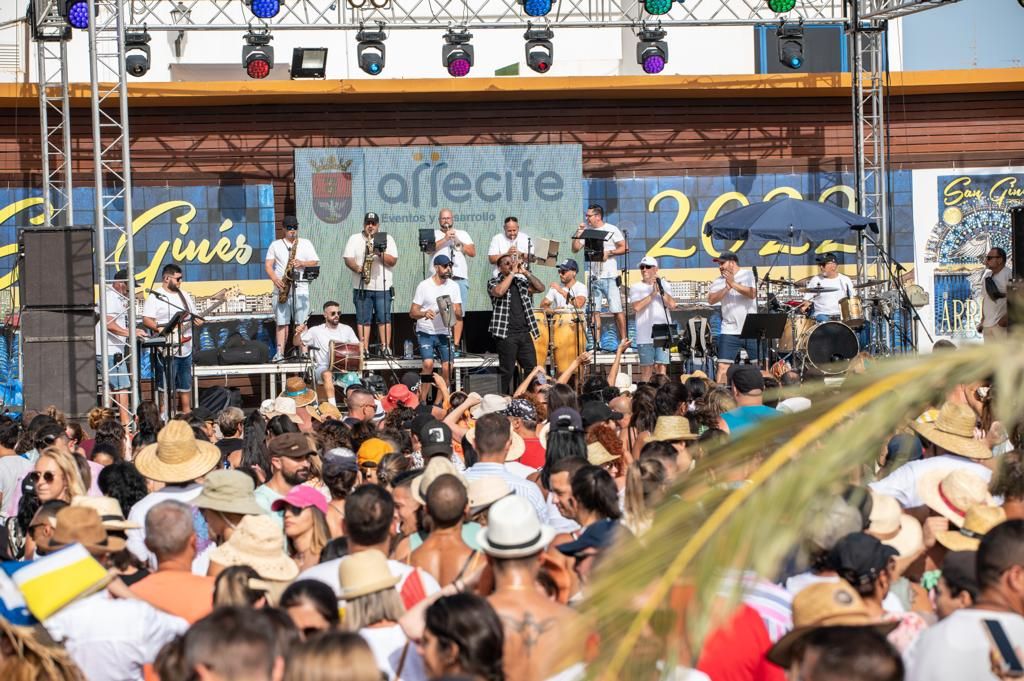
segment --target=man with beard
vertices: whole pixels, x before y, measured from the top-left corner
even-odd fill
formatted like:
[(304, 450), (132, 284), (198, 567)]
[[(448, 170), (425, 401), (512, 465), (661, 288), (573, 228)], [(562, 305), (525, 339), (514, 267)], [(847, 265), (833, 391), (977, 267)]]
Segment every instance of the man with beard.
[[(143, 325), (155, 332), (159, 332), (177, 312), (195, 313), (196, 308), (192, 298), (180, 287), (183, 276), (181, 268), (170, 262), (161, 270), (162, 284), (161, 289), (152, 291), (145, 301), (143, 309)], [(193, 328), (201, 325), (201, 321), (193, 318), (191, 314), (186, 314), (179, 325), (180, 333), (180, 344), (174, 351), (171, 367), (171, 383), (180, 400), (180, 410), (185, 413), (191, 412), (190, 400), (192, 385), (192, 342)], [(164, 358), (158, 356), (156, 372), (158, 387), (164, 391), (165, 371), (163, 365)]]
[(460, 287), (452, 279), (453, 263), (447, 254), (438, 254), (433, 258), (434, 275), (419, 283), (414, 293), (409, 316), (416, 321), (417, 344), (423, 361), (422, 374), (426, 375), (434, 372), (434, 357), (440, 358), (442, 365), (442, 374), (446, 382), (450, 382), (451, 353), (449, 327), (443, 320), (438, 300), (446, 296), (450, 301), (450, 314), (455, 318), (451, 321), (462, 318), (462, 302)]
[(324, 324), (310, 328), (304, 323), (296, 328), (294, 342), (309, 352), (314, 364), (314, 375), (323, 384), (325, 396), (330, 404), (337, 406), (335, 394), (334, 377), (331, 365), (330, 345), (332, 341), (341, 344), (359, 344), (359, 340), (352, 328), (340, 322), (340, 304), (331, 300), (323, 304)]
[(515, 384), (513, 380), (517, 362), (524, 375), (528, 375), (536, 365), (536, 354), (533, 342), (540, 334), (537, 322), (533, 312), (532, 295), (544, 291), (544, 285), (533, 273), (526, 269), (522, 261), (507, 253), (497, 259), (499, 273), (490, 279), (487, 286), (493, 310), (489, 331), (496, 341), (502, 394), (511, 394)]
[(308, 481), (311, 475), (310, 458), (316, 451), (310, 446), (308, 437), (300, 432), (282, 434), (273, 438), (268, 445), (272, 475), (266, 483), (257, 487), (254, 493), (257, 503), (283, 525), (283, 511), (272, 512), (271, 507), (275, 500), (282, 499), (295, 487)]

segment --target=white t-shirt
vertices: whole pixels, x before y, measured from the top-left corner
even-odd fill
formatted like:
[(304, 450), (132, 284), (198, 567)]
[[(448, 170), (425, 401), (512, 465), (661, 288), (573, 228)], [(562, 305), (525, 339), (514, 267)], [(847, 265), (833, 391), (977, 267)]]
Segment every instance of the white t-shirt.
[(437, 304), (437, 298), (444, 295), (450, 296), (453, 305), (461, 305), (461, 291), (458, 284), (449, 279), (444, 281), (441, 285), (435, 283), (432, 276), (418, 284), (413, 297), (412, 302), (419, 305), (422, 311), (432, 310), (436, 313), (434, 319), (421, 318), (416, 320), (416, 330), (423, 333), (437, 335), (448, 335), (448, 329), (445, 325), (439, 312), (439, 308)]
[[(192, 312), (198, 311), (190, 295), (182, 289), (181, 293), (185, 299), (184, 306), (178, 293), (169, 291), (162, 286), (159, 292), (167, 300), (160, 300), (154, 294), (150, 294), (145, 301), (143, 309), (143, 316), (154, 318), (161, 329), (183, 306)], [(176, 354), (177, 357), (186, 357), (192, 354), (192, 344), (193, 326), (189, 320), (179, 325), (182, 340), (187, 339)]]
[[(113, 321), (123, 328), (127, 328), (127, 299), (112, 289), (108, 289), (105, 295), (108, 319), (113, 316)], [(109, 353), (123, 353), (126, 343), (126, 338), (107, 331)], [(102, 349), (102, 338), (101, 334), (106, 327), (106, 320), (101, 320), (97, 322), (95, 334), (96, 350), (96, 355), (100, 356)]]
[[(274, 272), (279, 277), (283, 276), (289, 258), (291, 245), (284, 238), (273, 241), (268, 249), (266, 258), (267, 262), (273, 261)], [(308, 239), (298, 238), (298, 246), (296, 252), (296, 259), (300, 261), (315, 261), (319, 262), (319, 258), (312, 243)], [(309, 282), (295, 281), (296, 293), (308, 292)], [(302, 267), (295, 267), (296, 277), (305, 269)]]
[[(572, 307), (574, 304), (559, 292), (549, 288), (544, 299), (550, 301), (553, 308), (559, 308)], [(582, 282), (576, 281), (569, 289), (570, 297), (573, 301), (577, 297), (582, 296), (585, 300), (587, 297), (587, 287)]]
[(839, 301), (843, 298), (854, 295), (853, 281), (845, 275), (839, 274), (834, 278), (829, 278), (822, 276), (813, 276), (807, 286), (811, 288), (818, 286), (838, 289), (837, 291), (814, 294), (809, 293), (804, 295), (804, 301), (813, 301), (814, 307), (814, 314), (841, 315)]
[(991, 672), (990, 653), (991, 646), (982, 620), (991, 619), (1001, 623), (1012, 646), (1019, 650), (1024, 648), (1024, 619), (1019, 614), (967, 608), (956, 611), (941, 621), (920, 633), (914, 644), (904, 652), (907, 681), (932, 681), (957, 680), (984, 681), (997, 679)]
[[(523, 254), (527, 254), (530, 246), (530, 239), (526, 233), (520, 230), (515, 240), (513, 241), (507, 238), (504, 231), (501, 231), (492, 238), (488, 251), (488, 256), (497, 256), (507, 253), (514, 243), (519, 252)], [(493, 269), (492, 276), (498, 276), (499, 270), (496, 265)]]
[(944, 469), (951, 472), (955, 469), (966, 469), (988, 482), (991, 478), (993, 472), (981, 463), (958, 455), (945, 454), (908, 462), (897, 468), (884, 478), (868, 485), (873, 492), (893, 496), (903, 508), (914, 508), (924, 505), (917, 492), (917, 481), (928, 471)]
[[(439, 230), (435, 230), (434, 234), (435, 242), (445, 238), (442, 248), (438, 248), (436, 253), (448, 255), (453, 261), (452, 275), (456, 277), (468, 278), (468, 264), (462, 248), (450, 248), (451, 245), (445, 237), (445, 233)], [(463, 230), (457, 229), (455, 230), (458, 240), (464, 245), (475, 245), (469, 233)]]
[(310, 352), (316, 366), (317, 373), (324, 371), (327, 367), (330, 360), (329, 353), (331, 341), (342, 343), (358, 344), (359, 340), (351, 327), (339, 323), (333, 330), (325, 324), (312, 327), (306, 330), (301, 336), (302, 342), (308, 346), (315, 346)]
[[(353, 289), (372, 291), (383, 291), (394, 284), (393, 267), (383, 265), (382, 257), (378, 254), (373, 258), (370, 280), (366, 285), (362, 285), (361, 271), (352, 275)], [(361, 268), (366, 252), (366, 238), (363, 232), (359, 232), (349, 237), (343, 253), (343, 258), (353, 258), (357, 266)], [(398, 254), (396, 242), (390, 234), (387, 237), (386, 254), (397, 258)]]
[[(741, 333), (746, 316), (757, 311), (757, 301), (741, 294), (734, 289), (729, 289), (721, 303), (721, 333), (725, 335), (737, 335)], [(747, 287), (754, 287), (755, 283), (752, 272), (748, 270), (737, 270), (734, 279), (737, 284)], [(716, 293), (727, 288), (724, 277), (719, 276), (711, 285), (709, 293)]]
[[(652, 330), (654, 324), (668, 324), (673, 322), (666, 314), (666, 307), (661, 296), (657, 295), (643, 309), (636, 313), (636, 345), (652, 344)], [(647, 284), (641, 281), (630, 286), (628, 299), (631, 304), (647, 297), (656, 289), (656, 284)]]
[(161, 502), (169, 500), (178, 501), (187, 505), (191, 506), (193, 501), (201, 494), (203, 488), (201, 484), (193, 482), (185, 486), (168, 486), (156, 492), (152, 492), (133, 505), (126, 520), (139, 524), (139, 528), (126, 530), (127, 547), (136, 557), (150, 565), (151, 569), (156, 569), (156, 556), (145, 546), (145, 518), (151, 508)]
[[(624, 236), (617, 226), (605, 222), (601, 227), (594, 228), (588, 227), (586, 229), (606, 231), (607, 235), (603, 243), (603, 249), (605, 253), (613, 252), (618, 245), (624, 241)], [(595, 266), (595, 276), (600, 279), (616, 278), (619, 273), (616, 257), (609, 256), (607, 260)]]
[[(388, 563), (389, 571), (400, 580), (394, 587), (397, 592), (401, 593), (406, 580), (414, 573), (418, 573), (424, 592), (428, 597), (440, 591), (440, 586), (434, 577), (424, 571), (401, 562), (389, 559)], [(309, 579), (319, 581), (331, 587), (337, 595), (341, 592), (339, 574), (340, 563), (346, 558), (342, 557), (321, 563), (304, 571), (298, 576), (296, 580)], [(339, 599), (339, 607), (344, 606), (344, 601)]]
[(982, 311), (983, 315), (982, 322), (984, 327), (989, 328), (997, 326), (1000, 319), (1007, 314), (1007, 300), (1005, 296), (997, 300), (992, 300), (985, 290), (984, 279), (992, 278), (998, 290), (1005, 295), (1011, 272), (1009, 268), (1005, 267), (997, 274), (993, 274), (987, 268), (983, 276), (981, 292)]
[[(407, 638), (400, 625), (381, 627), (367, 627), (360, 629), (358, 633), (367, 643), (371, 649), (379, 669), (387, 674), (389, 681), (398, 678), (397, 671), (401, 664), (401, 681), (426, 681), (427, 675), (422, 659), (419, 655), (416, 645)], [(400, 662), (404, 652), (405, 656), (404, 663)]]

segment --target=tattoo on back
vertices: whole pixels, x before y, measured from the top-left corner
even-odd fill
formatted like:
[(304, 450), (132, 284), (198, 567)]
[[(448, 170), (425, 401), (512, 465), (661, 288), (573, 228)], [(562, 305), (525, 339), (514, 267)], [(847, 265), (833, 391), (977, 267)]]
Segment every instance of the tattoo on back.
[(526, 612), (522, 618), (505, 615), (499, 615), (507, 631), (515, 634), (522, 640), (525, 655), (529, 658), (533, 649), (539, 642), (542, 635), (553, 628), (556, 623), (556, 618), (552, 617), (540, 620), (536, 619), (532, 613)]

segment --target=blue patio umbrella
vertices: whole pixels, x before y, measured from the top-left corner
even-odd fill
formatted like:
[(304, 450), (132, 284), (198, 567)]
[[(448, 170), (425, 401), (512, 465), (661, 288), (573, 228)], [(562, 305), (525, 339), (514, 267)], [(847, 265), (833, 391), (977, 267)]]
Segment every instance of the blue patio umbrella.
[(748, 239), (751, 235), (783, 242), (841, 240), (847, 236), (851, 230), (859, 230), (869, 227), (877, 234), (877, 225), (873, 220), (831, 204), (785, 197), (738, 208), (716, 218), (705, 225), (704, 234), (725, 240)]

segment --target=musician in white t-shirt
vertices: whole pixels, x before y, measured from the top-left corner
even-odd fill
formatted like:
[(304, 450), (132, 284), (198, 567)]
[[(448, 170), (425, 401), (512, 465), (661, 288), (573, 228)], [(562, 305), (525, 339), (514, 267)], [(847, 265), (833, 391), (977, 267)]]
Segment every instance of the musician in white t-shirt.
[(146, 333), (138, 329), (132, 333), (128, 328), (128, 274), (126, 269), (121, 269), (116, 274), (105, 295), (106, 313), (106, 323), (96, 322), (96, 354), (98, 374), (102, 375), (102, 335), (105, 329), (108, 342), (108, 382), (112, 392), (112, 396), (119, 408), (122, 425), (127, 425), (129, 421), (128, 406), (128, 390), (130, 386), (130, 374), (125, 351), (127, 339), (133, 336), (146, 337)]
[(725, 385), (729, 366), (733, 363), (741, 351), (745, 351), (751, 360), (757, 360), (757, 346), (756, 339), (742, 339), (740, 335), (747, 315), (757, 311), (756, 292), (756, 283), (751, 271), (740, 269), (737, 255), (730, 251), (724, 251), (712, 261), (719, 265), (721, 276), (711, 283), (708, 300), (710, 305), (721, 304), (721, 328), (718, 345), (718, 362), (716, 382)]
[[(353, 300), (355, 307), (358, 332), (364, 351), (368, 351), (371, 326), (376, 319), (379, 340), (382, 346), (382, 354), (389, 355), (391, 342), (391, 306), (393, 298), (394, 268), (398, 260), (397, 244), (391, 234), (387, 234), (383, 252), (374, 246), (375, 235), (380, 231), (380, 219), (377, 213), (370, 211), (365, 214), (363, 231), (349, 237), (343, 253), (344, 262), (353, 274)], [(363, 280), (364, 266), (368, 268), (368, 281)]]
[(836, 256), (830, 252), (819, 256), (816, 260), (819, 267), (819, 274), (812, 277), (808, 283), (806, 288), (834, 289), (817, 293), (808, 293), (803, 296), (805, 301), (799, 308), (803, 311), (807, 311), (813, 303), (813, 315), (816, 322), (823, 322), (841, 315), (840, 301), (844, 298), (853, 296), (854, 284), (850, 278), (838, 272), (838, 264)]
[[(178, 326), (179, 332), (172, 334), (171, 342), (178, 346), (173, 353), (171, 369), (171, 382), (180, 402), (180, 411), (187, 413), (191, 411), (192, 367), (192, 338), (195, 328), (202, 324), (201, 320), (193, 318), (190, 313), (196, 312), (194, 301), (181, 287), (183, 276), (181, 268), (177, 264), (169, 263), (161, 270), (162, 284), (161, 289), (150, 293), (143, 306), (143, 325), (158, 334), (176, 313), (181, 312), (185, 313)], [(158, 356), (157, 366), (153, 367), (156, 373), (158, 389), (164, 390), (165, 373), (161, 356)]]
[(629, 301), (636, 316), (636, 339), (640, 369), (640, 382), (648, 382), (653, 373), (665, 374), (670, 357), (669, 349), (665, 347), (655, 347), (652, 339), (653, 325), (658, 324), (674, 324), (669, 312), (676, 309), (677, 302), (664, 288), (658, 276), (658, 263), (654, 257), (644, 256), (639, 263), (642, 281), (630, 286), (629, 293)]
[(424, 375), (433, 373), (435, 358), (441, 359), (442, 373), (446, 381), (450, 381), (450, 371), (451, 361), (449, 327), (445, 322), (437, 299), (446, 296), (450, 299), (451, 308), (449, 313), (454, 315), (452, 322), (462, 318), (462, 303), (460, 287), (451, 279), (452, 261), (445, 252), (434, 255), (433, 264), (436, 273), (420, 283), (417, 287), (411, 304), (410, 317), (416, 320), (416, 330), (417, 342), (423, 362), (422, 371)]
[(326, 301), (323, 306), (325, 324), (309, 328), (304, 323), (297, 327), (293, 339), (293, 344), (302, 348), (303, 352), (309, 352), (314, 364), (315, 377), (324, 385), (324, 391), (329, 403), (336, 406), (333, 372), (331, 366), (333, 358), (331, 354), (331, 342), (347, 344), (359, 345), (359, 340), (352, 328), (340, 322), (340, 304), (334, 301)]
[(585, 306), (587, 298), (587, 290), (585, 285), (577, 280), (578, 270), (578, 263), (573, 259), (566, 259), (557, 265), (560, 282), (551, 284), (547, 293), (541, 303), (541, 307), (546, 310), (572, 307), (580, 310)]
[(618, 227), (604, 221), (604, 208), (598, 204), (592, 204), (586, 209), (585, 222), (581, 222), (573, 238), (571, 246), (574, 253), (579, 251), (585, 246), (585, 240), (580, 238), (585, 230), (597, 230), (605, 233), (600, 263), (596, 264), (590, 273), (593, 279), (590, 283), (593, 297), (591, 301), (594, 312), (594, 327), (600, 329), (599, 309), (605, 299), (608, 303), (608, 312), (614, 313), (619, 341), (626, 338), (626, 320), (622, 305), (621, 294), (619, 286), (619, 272), (616, 257), (627, 253), (627, 246), (624, 235)]
[[(283, 223), (285, 235), (283, 239), (275, 240), (268, 249), (265, 261), (265, 270), (274, 285), (274, 295), (277, 349), (273, 361), (282, 361), (289, 322), (297, 324), (304, 322), (309, 315), (309, 282), (298, 280), (306, 267), (314, 267), (319, 265), (319, 258), (313, 245), (309, 240), (298, 238), (298, 222), (294, 216), (285, 216)], [(283, 303), (277, 298), (284, 287), (283, 279), (294, 246), (295, 252), (288, 299)]]
[(530, 238), (526, 233), (521, 231), (518, 219), (512, 216), (504, 218), (503, 231), (492, 238), (488, 251), (489, 262), (495, 266), (492, 272), (492, 278), (499, 276), (500, 272), (497, 263), (502, 256), (507, 254), (512, 256), (514, 261), (523, 262), (530, 249)]
[[(446, 254), (452, 261), (452, 280), (459, 286), (462, 302), (464, 307), (468, 305), (469, 290), (469, 271), (467, 258), (476, 257), (476, 247), (469, 233), (454, 226), (454, 217), (452, 211), (446, 207), (439, 211), (438, 217), (439, 229), (434, 231), (435, 245), (435, 252)], [(463, 322), (461, 318), (455, 323), (453, 341), (457, 358), (463, 333)]]

